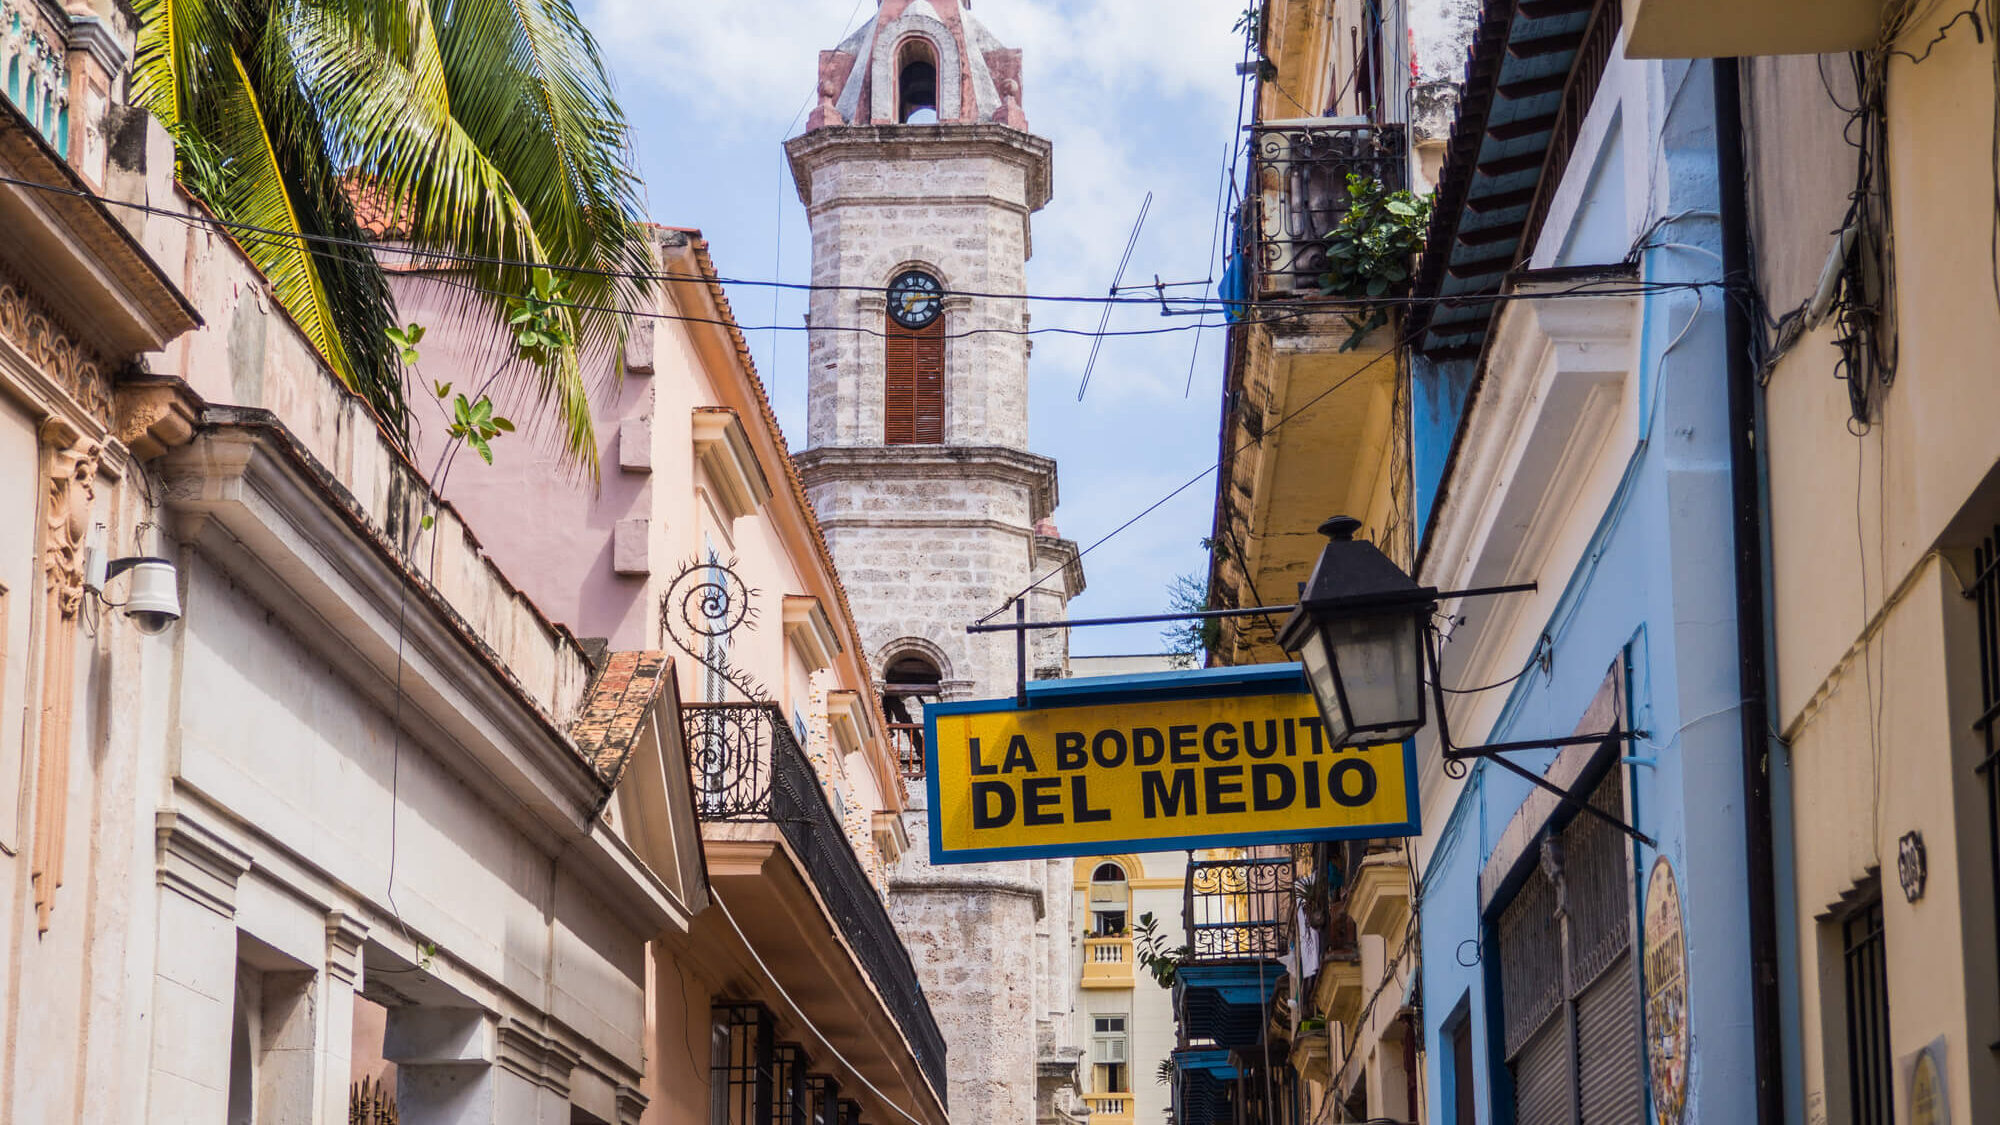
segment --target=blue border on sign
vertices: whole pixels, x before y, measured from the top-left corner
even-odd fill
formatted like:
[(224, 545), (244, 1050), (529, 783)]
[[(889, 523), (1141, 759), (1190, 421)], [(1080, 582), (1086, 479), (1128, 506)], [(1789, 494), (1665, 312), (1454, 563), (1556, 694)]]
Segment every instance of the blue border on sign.
[(1028, 682), (1026, 708), (1011, 698), (940, 703), (925, 708), (926, 782), (931, 863), (963, 863), (1101, 855), (1125, 850), (1158, 851), (1420, 835), (1420, 802), (1414, 739), (1403, 741), (1407, 819), (1400, 823), (1385, 822), (1359, 826), (1224, 833), (1080, 842), (1076, 844), (1034, 845), (948, 850), (942, 844), (936, 724), (937, 717), (1104, 704), (1121, 704), (1252, 695), (1306, 694), (1308, 687), (1302, 665), (1289, 663)]

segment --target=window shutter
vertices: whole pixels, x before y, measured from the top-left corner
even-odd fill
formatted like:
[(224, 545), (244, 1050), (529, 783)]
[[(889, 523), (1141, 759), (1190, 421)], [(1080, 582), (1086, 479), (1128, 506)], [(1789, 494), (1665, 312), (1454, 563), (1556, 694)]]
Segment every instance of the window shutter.
[(885, 444), (942, 444), (944, 429), (944, 317), (939, 317), (921, 329), (911, 330), (888, 319), (885, 346), (885, 393), (884, 404)]

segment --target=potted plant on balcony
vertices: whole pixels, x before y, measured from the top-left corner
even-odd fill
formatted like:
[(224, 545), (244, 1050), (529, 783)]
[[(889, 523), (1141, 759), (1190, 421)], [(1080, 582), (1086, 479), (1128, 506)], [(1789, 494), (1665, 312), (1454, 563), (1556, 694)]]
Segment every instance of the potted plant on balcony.
[(1352, 172), (1346, 176), (1348, 204), (1322, 245), (1327, 268), (1318, 281), (1323, 295), (1363, 299), (1360, 313), (1346, 318), (1353, 332), (1340, 351), (1352, 350), (1372, 330), (1388, 322), (1388, 306), (1379, 299), (1401, 292), (1411, 279), (1411, 259), (1423, 248), (1431, 211), (1431, 201), (1406, 190), (1389, 191), (1381, 181)]

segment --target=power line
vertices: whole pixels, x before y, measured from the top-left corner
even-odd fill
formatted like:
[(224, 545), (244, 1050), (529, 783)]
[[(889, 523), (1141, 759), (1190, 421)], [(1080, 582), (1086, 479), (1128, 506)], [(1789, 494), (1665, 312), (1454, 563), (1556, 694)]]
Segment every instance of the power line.
[[(1397, 343), (1316, 394), (1298, 407), (1262, 429), (1258, 437), (1245, 441), (1181, 484), (1078, 552), (1074, 559), (1078, 561), (1114, 537), (1152, 513), (1219, 469), (1227, 458), (1259, 442), (1327, 397), (1385, 360), (1397, 355), (1402, 348), (1415, 340), (1420, 331), (1401, 338)], [(1043, 574), (1004, 600), (1003, 604), (978, 620), (981, 625), (989, 622), (1017, 600), (1067, 568), (1067, 561)]]
[[(434, 272), (456, 265), (486, 265), (636, 281), (692, 282), (808, 291), (881, 292), (879, 285), (811, 283), (653, 271), (625, 270), (416, 248), (331, 235), (292, 231), (168, 209), (66, 186), (1, 176), (0, 183), (93, 201), (238, 235), (256, 235), (290, 246), (317, 244), (358, 250), (371, 256), (400, 255), (411, 260), (417, 269)], [(1205, 298), (1170, 298), (1186, 306), (1183, 315), (1259, 309), (1282, 310), (1294, 318), (1309, 313), (1372, 311), (1386, 306), (1409, 307), (1423, 306), (1460, 307), (1573, 297), (1635, 296), (1669, 291), (1724, 287), (1725, 281), (1630, 282), (1606, 287), (1583, 282), (1569, 289), (1528, 294), (1484, 293), (1419, 296), (1350, 297), (1322, 296), (1303, 301), (1235, 301)], [(1107, 303), (1153, 306), (1161, 298), (1093, 295), (1061, 295), (944, 290), (943, 295), (983, 299), (1100, 305)], [(1044, 331), (1086, 336), (1095, 334), (1082, 329), (1054, 330), (982, 329), (979, 333), (1028, 334)], [(1113, 335), (1151, 335), (1211, 325), (1109, 333)], [(632, 310), (598, 310), (646, 315)], [(744, 331), (768, 330), (762, 326)]]

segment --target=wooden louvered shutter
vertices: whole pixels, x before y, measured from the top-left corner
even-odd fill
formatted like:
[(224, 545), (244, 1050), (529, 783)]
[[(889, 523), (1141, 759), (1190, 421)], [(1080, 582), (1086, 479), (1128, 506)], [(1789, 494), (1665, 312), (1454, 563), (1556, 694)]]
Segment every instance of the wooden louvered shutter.
[(941, 316), (921, 329), (911, 330), (889, 320), (885, 344), (885, 443), (890, 444), (940, 444), (944, 438), (944, 321)]

